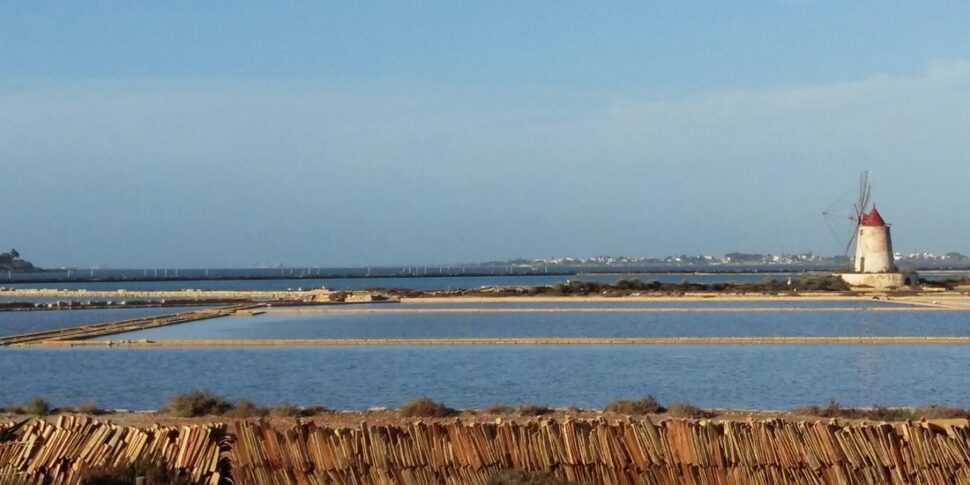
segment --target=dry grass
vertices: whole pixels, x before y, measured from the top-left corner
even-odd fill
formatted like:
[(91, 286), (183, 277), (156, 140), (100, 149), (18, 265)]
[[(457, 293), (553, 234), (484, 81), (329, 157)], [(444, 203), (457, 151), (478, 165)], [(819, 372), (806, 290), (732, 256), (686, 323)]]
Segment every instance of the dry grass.
[(697, 407), (688, 403), (680, 402), (669, 404), (667, 411), (667, 416), (678, 418), (690, 418), (695, 419), (710, 418), (715, 416), (715, 414)]
[(5, 408), (0, 408), (0, 411), (14, 414), (43, 416), (60, 413), (74, 413), (92, 415), (99, 415), (104, 414), (104, 410), (99, 409), (94, 402), (86, 402), (81, 404), (76, 407), (67, 406), (59, 407), (54, 407), (42, 397), (37, 397), (27, 403), (12, 405)]
[(272, 407), (269, 412), (270, 416), (275, 417), (298, 417), (303, 416), (303, 410), (299, 407), (291, 403), (283, 402)]
[[(220, 414), (226, 417), (241, 419), (253, 418), (270, 416), (275, 417), (306, 417), (333, 412), (329, 409), (321, 406), (302, 407), (286, 402), (281, 403), (269, 408), (261, 406), (248, 400), (241, 400), (234, 403), (229, 408), (222, 412), (218, 413), (217, 411), (225, 407), (223, 402), (215, 398), (217, 403), (207, 414)], [(193, 402), (201, 400), (198, 397), (188, 400)]]
[(299, 407), (291, 403), (283, 402), (272, 407), (269, 411), (269, 415), (273, 417), (299, 417), (301, 411)]
[(924, 419), (947, 419), (970, 418), (970, 413), (966, 410), (961, 408), (937, 406), (938, 405), (930, 405), (917, 409), (915, 412), (918, 417)]
[(24, 409), (26, 414), (30, 414), (34, 415), (43, 416), (50, 414), (51, 410), (51, 406), (43, 397), (37, 397), (27, 404)]
[(793, 410), (792, 414), (798, 415), (822, 417), (826, 418), (845, 417), (845, 411), (835, 400), (831, 400), (824, 408), (817, 405), (812, 405), (800, 407)]
[(103, 414), (103, 410), (99, 409), (96, 403), (92, 401), (88, 401), (81, 404), (77, 406), (76, 411), (81, 414), (92, 415), (98, 415)]
[(42, 397), (38, 396), (28, 403), (8, 407), (5, 411), (15, 414), (28, 415), (45, 416), (51, 413), (53, 409), (47, 401)]
[(484, 409), (485, 414), (500, 415), (510, 414), (516, 411), (513, 407), (499, 403), (496, 403)]
[(243, 419), (247, 418), (262, 417), (269, 415), (269, 410), (250, 401), (246, 400), (240, 400), (235, 403), (230, 410), (227, 411), (223, 414), (228, 417)]
[(618, 414), (633, 415), (660, 414), (666, 412), (666, 408), (661, 405), (652, 395), (646, 395), (643, 399), (637, 400), (616, 400), (607, 405), (604, 411)]
[(401, 416), (406, 417), (446, 417), (456, 415), (457, 411), (444, 405), (443, 403), (436, 402), (427, 397), (421, 397), (402, 404), (400, 411)]
[(878, 406), (874, 406), (868, 409), (854, 408), (844, 408), (839, 403), (834, 400), (830, 400), (824, 407), (813, 405), (797, 408), (791, 414), (800, 415), (813, 416), (825, 418), (864, 419), (883, 421), (895, 421), (912, 419), (915, 415), (912, 410), (903, 408), (889, 408)]
[(845, 408), (832, 399), (825, 407), (814, 405), (797, 408), (792, 411), (793, 415), (812, 416), (826, 418), (863, 419), (878, 421), (902, 421), (918, 419), (963, 419), (970, 418), (970, 412), (961, 408), (940, 406), (931, 404), (920, 408), (905, 408), (901, 407), (895, 408), (876, 406), (869, 408)]
[(301, 411), (302, 416), (314, 416), (326, 414), (330, 414), (334, 413), (334, 410), (323, 406), (311, 406), (307, 407), (303, 407)]
[(550, 414), (554, 411), (552, 409), (544, 405), (532, 404), (524, 404), (519, 406), (518, 411), (519, 415), (525, 417), (539, 416), (549, 414)]

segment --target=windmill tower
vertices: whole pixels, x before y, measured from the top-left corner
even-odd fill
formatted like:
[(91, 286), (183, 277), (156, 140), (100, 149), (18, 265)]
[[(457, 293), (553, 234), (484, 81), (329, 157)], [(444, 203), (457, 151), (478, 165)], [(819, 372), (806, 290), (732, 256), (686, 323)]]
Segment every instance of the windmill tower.
[(865, 171), (860, 178), (859, 200), (854, 204), (854, 217), (856, 224), (856, 229), (846, 248), (846, 254), (855, 243), (855, 255), (852, 272), (844, 273), (840, 275), (849, 285), (871, 287), (877, 289), (888, 289), (915, 285), (919, 279), (915, 273), (902, 274), (895, 266), (890, 227), (885, 221), (874, 204), (869, 210), (871, 199), (871, 187), (869, 181), (869, 172)]
[(858, 222), (856, 237), (856, 248), (854, 262), (854, 272), (859, 273), (892, 273), (896, 271), (891, 240), (890, 228), (883, 219), (875, 206), (867, 213), (863, 213)]

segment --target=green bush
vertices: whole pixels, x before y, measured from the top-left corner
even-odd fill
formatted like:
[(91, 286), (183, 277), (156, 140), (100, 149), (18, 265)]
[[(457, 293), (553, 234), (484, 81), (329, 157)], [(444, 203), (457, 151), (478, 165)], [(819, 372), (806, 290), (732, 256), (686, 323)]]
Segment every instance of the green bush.
[(659, 414), (667, 411), (652, 395), (646, 395), (643, 399), (637, 400), (616, 400), (607, 405), (605, 411), (618, 414), (634, 415)]
[(427, 397), (423, 397), (406, 402), (402, 405), (400, 409), (401, 416), (406, 417), (446, 417), (456, 415), (457, 411), (444, 405), (445, 404), (436, 402)]
[(176, 417), (196, 417), (210, 415), (221, 415), (233, 408), (232, 404), (221, 397), (207, 391), (202, 390), (199, 390), (188, 393), (177, 395), (169, 399), (164, 407), (164, 411)]

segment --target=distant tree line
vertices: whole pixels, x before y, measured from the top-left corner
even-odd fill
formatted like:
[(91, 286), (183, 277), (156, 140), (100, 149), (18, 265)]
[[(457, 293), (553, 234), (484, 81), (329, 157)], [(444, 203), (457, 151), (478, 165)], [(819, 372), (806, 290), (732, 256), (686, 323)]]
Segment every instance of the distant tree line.
[(767, 258), (764, 254), (750, 253), (733, 252), (725, 254), (725, 259), (733, 263), (760, 263), (766, 260)]
[(621, 280), (614, 283), (595, 281), (572, 280), (565, 283), (548, 286), (516, 287), (500, 287), (465, 290), (431, 291), (397, 289), (385, 290), (389, 295), (408, 297), (435, 296), (583, 296), (627, 296), (639, 294), (680, 294), (688, 292), (711, 293), (757, 293), (770, 294), (808, 292), (845, 292), (851, 290), (839, 276), (806, 276), (781, 280), (768, 277), (759, 282), (692, 283), (687, 280), (677, 283), (666, 283), (657, 281)]
[(786, 292), (849, 291), (847, 284), (838, 276), (819, 276), (794, 278), (783, 280), (767, 277), (759, 282), (746, 283), (732, 282), (710, 283), (692, 283), (686, 279), (679, 283), (665, 283), (657, 281), (621, 280), (614, 283), (575, 280), (549, 287), (538, 287), (535, 289), (548, 288), (548, 291), (538, 290), (536, 294), (547, 293), (559, 295), (584, 295), (601, 294), (621, 296), (636, 293), (716, 292), (767, 292), (771, 293)]
[(31, 263), (22, 259), (20, 254), (16, 249), (12, 249), (8, 252), (0, 253), (0, 270), (5, 271), (15, 271), (19, 272), (28, 271), (34, 271), (38, 269), (31, 264)]

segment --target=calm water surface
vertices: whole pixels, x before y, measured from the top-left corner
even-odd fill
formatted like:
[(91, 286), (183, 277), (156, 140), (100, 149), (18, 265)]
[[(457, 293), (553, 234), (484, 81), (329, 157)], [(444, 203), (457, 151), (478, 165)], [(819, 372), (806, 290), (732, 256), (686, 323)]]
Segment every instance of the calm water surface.
[(481, 407), (497, 402), (515, 403), (528, 402), (599, 407), (618, 397), (638, 397), (650, 392), (663, 401), (688, 401), (702, 406), (785, 409), (835, 398), (845, 405), (862, 406), (876, 404), (913, 405), (932, 403), (966, 406), (970, 403), (970, 345), (623, 345), (601, 346), (365, 347), (86, 349), (32, 349), (0, 348), (0, 395), (5, 402), (20, 402), (42, 394), (55, 404), (92, 400), (103, 406), (136, 409), (156, 408), (170, 395), (198, 388), (206, 388), (233, 398), (248, 398), (264, 403), (287, 401), (349, 409), (383, 406), (395, 407), (404, 401), (424, 394), (458, 407)]
[(272, 314), (214, 319), (109, 336), (107, 340), (130, 339), (300, 339), (323, 338), (451, 338), (474, 337), (647, 337), (714, 336), (970, 336), (970, 312), (921, 312), (837, 311), (815, 312), (784, 311), (780, 312), (738, 312), (672, 313), (655, 312), (637, 313), (598, 312), (532, 313), (399, 313), (377, 314)]
[(41, 304), (72, 301), (88, 302), (95, 301), (101, 302), (106, 301), (119, 302), (131, 300), (133, 299), (126, 297), (104, 297), (92, 298), (88, 297), (84, 298), (47, 297), (10, 297), (0, 296), (0, 303), (10, 303), (15, 302), (19, 303), (23, 302), (32, 303), (41, 303)]
[(0, 312), (0, 336), (11, 335), (111, 321), (195, 310), (201, 307), (170, 307), (166, 308), (152, 308), (71, 310), (9, 311)]
[[(970, 345), (618, 345), (610, 346), (429, 346), (375, 347), (119, 348), (54, 349), (0, 348), (0, 404), (23, 401), (41, 394), (56, 404), (73, 404), (91, 400), (109, 408), (155, 409), (170, 395), (204, 387), (234, 399), (245, 398), (268, 404), (284, 401), (346, 409), (396, 405), (423, 394), (459, 407), (481, 407), (497, 402), (599, 407), (616, 398), (653, 394), (663, 401), (689, 401), (702, 406), (783, 409), (835, 399), (847, 405), (920, 405), (928, 403), (970, 406)], [(221, 318), (110, 337), (118, 338), (301, 338), (522, 336), (851, 335), (970, 335), (970, 312), (901, 312), (865, 311), (887, 303), (861, 300), (852, 304), (859, 310), (827, 312), (607, 313), (502, 313), (279, 315)], [(177, 308), (0, 312), (0, 333), (5, 334), (184, 310)], [(741, 302), (755, 306), (844, 307), (850, 302)], [(687, 307), (710, 308), (727, 302), (676, 302)], [(627, 306), (678, 306), (667, 302), (622, 302)], [(601, 308), (602, 302), (559, 304), (555, 306)]]

